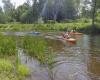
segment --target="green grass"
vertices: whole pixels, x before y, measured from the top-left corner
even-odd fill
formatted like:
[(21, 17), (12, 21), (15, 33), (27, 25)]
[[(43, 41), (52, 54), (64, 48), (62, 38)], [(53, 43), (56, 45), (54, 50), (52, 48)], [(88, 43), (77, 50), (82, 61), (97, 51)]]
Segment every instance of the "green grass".
[(70, 29), (68, 30), (73, 29), (75, 29), (73, 28), (78, 29), (87, 27), (91, 24), (89, 23), (56, 23), (54, 24), (0, 24), (0, 31), (56, 31), (54, 30), (58, 31), (61, 30), (65, 30)]
[(26, 36), (22, 37), (19, 37), (18, 42), (18, 43), (22, 43), (18, 46), (23, 49), (24, 49), (24, 51), (27, 55), (32, 57), (35, 58), (40, 61), (41, 64), (47, 64), (48, 63), (49, 64), (53, 57), (53, 52), (49, 52), (52, 50), (48, 49), (48, 48), (47, 44), (44, 38), (40, 37), (37, 37), (33, 36), (35, 37), (31, 36)]
[(14, 37), (12, 36), (6, 36), (0, 35), (0, 55), (14, 55), (16, 52), (16, 42)]
[(4, 59), (0, 59), (0, 72), (5, 71), (10, 71), (8, 72), (12, 71), (13, 67), (13, 66), (10, 61)]
[[(52, 52), (49, 51), (51, 50), (48, 50), (47, 44), (44, 38), (32, 36), (17, 37), (13, 36), (6, 36), (0, 35), (0, 56), (15, 56), (17, 59), (17, 47), (20, 48), (24, 49), (24, 52), (28, 54), (26, 55), (29, 55), (37, 59), (43, 64), (47, 63), (46, 62), (47, 60), (49, 64), (50, 62), (50, 60), (49, 60), (52, 55), (51, 56)], [(18, 63), (18, 61), (15, 62)]]
[(26, 75), (30, 74), (29, 73), (29, 69), (24, 65), (21, 65), (19, 62), (18, 65), (16, 61), (17, 57), (17, 53), (18, 55), (17, 51), (17, 47), (16, 43), (17, 45), (16, 41), (17, 41), (15, 37), (16, 36), (8, 36), (0, 35), (0, 59), (1, 57), (0, 62), (0, 80), (25, 80)]
[(30, 74), (30, 73), (29, 70), (30, 72), (29, 68), (24, 65), (18, 65), (18, 74), (21, 76), (26, 76)]
[[(57, 23), (53, 24), (55, 23), (41, 24), (0, 24), (0, 31), (24, 31), (22, 32), (27, 31), (37, 31), (44, 32), (59, 31), (65, 31), (75, 29), (78, 31), (85, 32), (83, 33), (88, 33), (88, 29), (90, 33), (92, 31), (91, 27), (91, 23), (89, 21), (88, 23), (82, 22), (84, 23), (80, 22), (74, 22), (72, 23)], [(100, 32), (100, 24), (98, 23), (96, 23), (96, 27)]]
[(24, 65), (19, 65), (18, 70), (16, 69), (17, 74), (15, 74), (14, 70), (15, 72), (14, 68), (15, 70), (14, 66), (15, 67), (13, 63), (9, 60), (5, 59), (0, 59), (0, 80), (25, 80), (25, 77), (30, 74), (29, 71), (29, 69)]

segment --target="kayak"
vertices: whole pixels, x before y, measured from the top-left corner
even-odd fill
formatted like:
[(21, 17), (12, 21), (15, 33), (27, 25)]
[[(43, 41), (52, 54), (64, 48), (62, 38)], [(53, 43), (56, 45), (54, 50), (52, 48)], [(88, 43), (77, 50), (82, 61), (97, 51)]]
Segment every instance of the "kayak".
[(68, 38), (70, 39), (66, 39), (66, 41), (72, 42), (76, 42), (76, 39), (72, 38)]
[[(61, 38), (65, 41), (69, 42), (70, 43), (74, 43), (75, 44), (76, 43), (76, 39), (72, 38), (68, 38), (68, 40), (65, 36), (64, 38), (65, 33), (63, 32), (61, 33), (61, 37), (58, 38), (61, 39)], [(69, 35), (71, 33), (70, 31)]]
[(70, 43), (74, 43), (75, 44), (76, 43), (76, 39), (72, 38), (67, 39), (65, 38), (62, 39)]

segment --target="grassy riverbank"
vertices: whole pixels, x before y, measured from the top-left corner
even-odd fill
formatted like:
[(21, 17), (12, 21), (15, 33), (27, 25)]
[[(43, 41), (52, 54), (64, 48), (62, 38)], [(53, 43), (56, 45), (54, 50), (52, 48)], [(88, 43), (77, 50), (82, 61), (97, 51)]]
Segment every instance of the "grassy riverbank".
[[(40, 31), (44, 32), (53, 31), (65, 31), (75, 29), (80, 32), (88, 33), (92, 32), (93, 28), (92, 30), (91, 23), (62, 23), (48, 24), (18, 24), (14, 23), (16, 24), (0, 24), (0, 31)], [(96, 27), (95, 28), (98, 34), (100, 31), (100, 24), (96, 24)]]
[(0, 35), (0, 80), (25, 80), (26, 76), (29, 75), (30, 72), (29, 71), (28, 67), (20, 63), (18, 58), (16, 57), (18, 56), (16, 42), (16, 38), (13, 36), (6, 36)]
[(18, 65), (18, 67), (19, 68), (15, 69), (15, 65), (12, 63), (13, 62), (8, 59), (6, 59), (2, 58), (4, 59), (0, 59), (0, 80), (25, 80), (25, 75), (26, 77), (29, 73), (29, 69), (24, 65), (20, 65), (22, 64)]
[[(85, 33), (90, 32), (91, 32), (91, 24), (89, 23), (57, 23), (53, 24), (0, 24), (0, 31), (47, 31), (45, 32), (50, 31), (65, 31), (73, 29), (75, 29), (82, 32), (87, 32)], [(96, 30), (97, 28), (99, 32), (100, 30), (100, 24), (96, 24)]]
[(55, 56), (52, 51), (52, 50), (47, 47), (47, 43), (46, 43), (44, 38), (37, 37), (33, 36), (27, 36), (19, 37), (13, 36), (7, 35), (9, 36), (0, 35), (0, 77), (1, 75), (0, 80), (26, 80), (26, 79), (30, 74), (31, 72), (29, 68), (24, 64), (22, 64), (20, 59), (19, 52), (18, 50), (21, 49), (23, 49), (24, 53), (25, 54), (35, 58), (36, 59), (42, 64), (47, 65), (51, 68), (52, 68), (53, 57)]

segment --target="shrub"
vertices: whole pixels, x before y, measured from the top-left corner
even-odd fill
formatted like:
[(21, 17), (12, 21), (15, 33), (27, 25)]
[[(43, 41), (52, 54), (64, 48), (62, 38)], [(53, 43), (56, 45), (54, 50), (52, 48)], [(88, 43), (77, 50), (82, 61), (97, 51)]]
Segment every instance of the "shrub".
[(0, 71), (9, 71), (9, 73), (12, 69), (13, 71), (13, 66), (10, 61), (4, 59), (0, 59)]
[[(29, 70), (28, 67), (27, 67), (24, 65), (18, 65), (18, 69), (13, 68), (15, 67), (13, 63), (11, 63), (11, 61), (3, 59), (0, 59), (0, 80), (25, 80), (25, 77), (29, 74)], [(18, 75), (16, 73), (17, 71)], [(16, 71), (16, 72), (15, 73), (15, 71)]]
[(0, 35), (0, 54), (5, 55), (14, 55), (16, 52), (16, 42), (15, 42), (13, 37)]
[(22, 76), (25, 76), (29, 75), (29, 68), (24, 65), (18, 65), (18, 74)]

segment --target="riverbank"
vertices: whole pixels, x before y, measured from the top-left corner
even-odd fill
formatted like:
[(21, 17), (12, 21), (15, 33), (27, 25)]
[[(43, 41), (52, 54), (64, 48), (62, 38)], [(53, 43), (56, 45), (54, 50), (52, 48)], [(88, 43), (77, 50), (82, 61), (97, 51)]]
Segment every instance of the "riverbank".
[(14, 23), (16, 24), (12, 23), (14, 24), (0, 24), (0, 31), (18, 31), (16, 32), (21, 31), (41, 31), (45, 32), (52, 31), (65, 31), (74, 29), (80, 32), (87, 33), (100, 33), (100, 24), (96, 24), (95, 27), (91, 27), (91, 23), (62, 23), (48, 24), (18, 24)]

